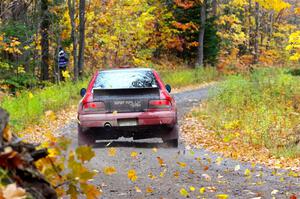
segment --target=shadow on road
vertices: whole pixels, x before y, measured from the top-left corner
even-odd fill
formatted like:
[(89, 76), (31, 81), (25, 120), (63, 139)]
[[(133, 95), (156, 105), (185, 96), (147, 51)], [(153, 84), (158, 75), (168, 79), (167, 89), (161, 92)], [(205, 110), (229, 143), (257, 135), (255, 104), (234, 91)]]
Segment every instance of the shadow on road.
[(124, 141), (101, 141), (103, 142), (98, 142), (92, 147), (95, 148), (99, 148), (116, 147), (126, 147), (131, 148), (129, 147), (136, 148), (172, 148), (167, 145), (163, 143), (152, 143), (142, 142)]

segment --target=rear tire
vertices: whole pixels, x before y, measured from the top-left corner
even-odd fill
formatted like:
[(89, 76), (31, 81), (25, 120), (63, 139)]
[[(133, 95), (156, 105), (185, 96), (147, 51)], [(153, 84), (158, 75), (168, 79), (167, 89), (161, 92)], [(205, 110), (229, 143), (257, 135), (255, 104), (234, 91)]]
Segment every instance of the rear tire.
[(80, 127), (82, 126), (78, 125), (78, 145), (80, 146), (84, 145), (93, 146), (95, 143), (95, 138), (90, 129), (88, 128)]
[(179, 136), (179, 130), (178, 125), (175, 125), (172, 129), (167, 131), (164, 137), (162, 137), (163, 141), (168, 147), (177, 148), (178, 146), (179, 140), (178, 142)]
[(167, 140), (163, 142), (169, 147), (174, 148), (178, 148), (178, 142), (179, 144), (178, 137), (177, 139)]

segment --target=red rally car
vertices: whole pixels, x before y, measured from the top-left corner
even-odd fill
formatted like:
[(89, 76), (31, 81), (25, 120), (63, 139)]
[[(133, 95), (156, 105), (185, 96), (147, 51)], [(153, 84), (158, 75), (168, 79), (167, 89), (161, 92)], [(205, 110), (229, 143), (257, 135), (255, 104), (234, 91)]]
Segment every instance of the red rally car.
[(170, 146), (174, 147), (178, 147), (178, 136), (177, 113), (176, 105), (175, 101), (170, 94), (172, 88), (168, 85), (164, 85), (157, 72), (153, 69), (141, 68), (132, 68), (128, 69), (116, 69), (99, 71), (93, 77), (89, 84), (87, 89), (81, 89), (81, 95), (83, 98), (80, 102), (78, 109), (78, 144), (81, 145), (85, 144), (89, 145), (93, 145), (96, 140), (105, 139), (117, 139), (120, 137), (133, 137), (133, 139), (141, 139), (158, 137), (162, 138), (163, 142)]

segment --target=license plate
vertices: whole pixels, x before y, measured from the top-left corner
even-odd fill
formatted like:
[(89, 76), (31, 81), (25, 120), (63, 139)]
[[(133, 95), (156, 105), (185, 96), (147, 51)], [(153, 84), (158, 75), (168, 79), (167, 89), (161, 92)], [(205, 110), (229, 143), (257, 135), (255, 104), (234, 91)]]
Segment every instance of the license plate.
[(118, 120), (118, 125), (121, 126), (137, 126), (137, 124), (138, 124), (136, 119), (127, 119), (123, 120)]

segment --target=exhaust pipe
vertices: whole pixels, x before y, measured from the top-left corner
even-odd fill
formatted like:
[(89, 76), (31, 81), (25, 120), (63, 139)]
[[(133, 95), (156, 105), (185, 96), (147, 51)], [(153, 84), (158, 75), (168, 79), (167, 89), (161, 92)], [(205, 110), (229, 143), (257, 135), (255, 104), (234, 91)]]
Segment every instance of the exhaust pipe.
[(107, 121), (104, 125), (104, 127), (107, 131), (108, 130), (113, 126), (108, 122)]

